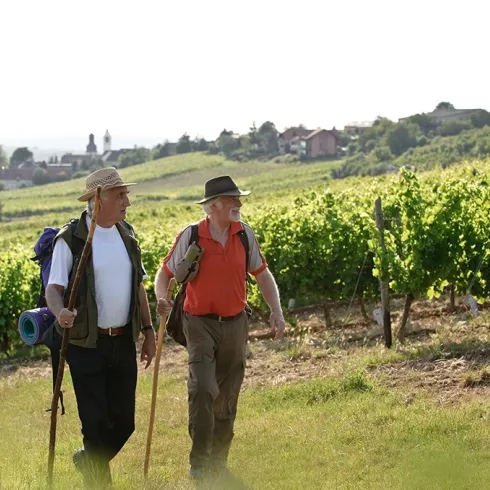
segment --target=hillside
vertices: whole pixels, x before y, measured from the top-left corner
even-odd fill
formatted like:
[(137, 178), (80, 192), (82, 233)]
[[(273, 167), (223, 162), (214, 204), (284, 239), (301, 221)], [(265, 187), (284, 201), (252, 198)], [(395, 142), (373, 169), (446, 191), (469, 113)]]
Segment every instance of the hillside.
[[(486, 488), (490, 472), (488, 462), (489, 428), (489, 336), (490, 261), (487, 253), (490, 222), (490, 160), (475, 160), (421, 174), (403, 171), (392, 176), (330, 180), (336, 163), (294, 165), (270, 162), (235, 163), (216, 156), (188, 154), (123, 169), (124, 178), (141, 183), (133, 188), (129, 220), (135, 225), (149, 276), (153, 278), (178, 229), (203, 215), (195, 203), (207, 178), (224, 173), (232, 174), (241, 188), (254, 191), (244, 202), (244, 219), (253, 225), (281, 292), (287, 324), (287, 337), (282, 341), (268, 340), (266, 308), (254, 287), (248, 297), (255, 309), (251, 328), (246, 380), (240, 401), (230, 465), (239, 484), (211, 485), (212, 490), (381, 489), (453, 490)], [(22, 348), (16, 328), (20, 312), (34, 305), (39, 290), (38, 267), (30, 261), (32, 245), (44, 226), (63, 223), (84, 207), (76, 201), (84, 182), (80, 180), (2, 193), (10, 222), (0, 223), (0, 411), (4, 415), (0, 429), (0, 488), (12, 489), (45, 488), (51, 381), (45, 347)], [(184, 349), (166, 341), (160, 370), (159, 395), (149, 478), (145, 483), (142, 472), (151, 394), (152, 372), (141, 369), (138, 383), (136, 432), (112, 465), (116, 488), (191, 489), (187, 474), (188, 439), (185, 383), (187, 364)], [(64, 386), (67, 414), (58, 421), (54, 489), (81, 488), (81, 479), (71, 464), (71, 454), (80, 446), (80, 432), (70, 375), (66, 372)], [(406, 311), (409, 315), (404, 342), (395, 339), (391, 349), (384, 348), (383, 332), (371, 314), (379, 305), (379, 272), (389, 275), (392, 296), (390, 321), (396, 334)], [(374, 199), (382, 196), (387, 253), (382, 253), (373, 213)], [(469, 287), (479, 300), (480, 317), (474, 318), (464, 296)], [(145, 284), (155, 311), (151, 278)], [(287, 309), (288, 299), (295, 299), (297, 308)]]

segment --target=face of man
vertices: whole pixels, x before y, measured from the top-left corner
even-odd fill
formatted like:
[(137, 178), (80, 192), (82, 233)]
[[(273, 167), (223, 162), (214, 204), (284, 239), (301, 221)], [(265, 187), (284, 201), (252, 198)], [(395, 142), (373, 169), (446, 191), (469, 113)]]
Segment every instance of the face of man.
[(238, 222), (241, 218), (240, 207), (241, 209), (242, 204), (239, 197), (225, 196), (220, 196), (219, 200), (221, 207), (217, 206), (217, 210), (218, 218), (222, 221)]
[(101, 201), (100, 217), (106, 222), (114, 224), (126, 218), (126, 210), (131, 204), (128, 196), (129, 192), (127, 187), (121, 187), (119, 188), (111, 189), (104, 192), (105, 196)]

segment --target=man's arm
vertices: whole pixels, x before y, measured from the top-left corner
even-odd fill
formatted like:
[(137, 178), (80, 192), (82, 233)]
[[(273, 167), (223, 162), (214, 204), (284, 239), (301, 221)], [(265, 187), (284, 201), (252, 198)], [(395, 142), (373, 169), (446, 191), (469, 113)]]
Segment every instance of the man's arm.
[(268, 268), (266, 268), (256, 276), (256, 281), (261, 292), (271, 311), (270, 322), (271, 327), (276, 333), (275, 338), (278, 339), (282, 338), (284, 333), (285, 324), (281, 307), (279, 292), (274, 277)]
[(73, 312), (64, 307), (64, 301), (63, 297), (64, 291), (64, 287), (56, 284), (48, 284), (45, 292), (46, 302), (48, 307), (55, 316), (59, 324), (63, 328), (72, 328), (74, 320), (76, 316), (76, 310)]
[(172, 308), (173, 302), (171, 301), (167, 301), (166, 297), (169, 284), (170, 278), (162, 267), (157, 272), (155, 279), (155, 292), (157, 300), (157, 312), (159, 315), (168, 314)]
[[(146, 364), (145, 369), (149, 367), (155, 354), (156, 350), (154, 328), (143, 330), (144, 338), (142, 347), (140, 360), (142, 362), (146, 360)], [(146, 292), (143, 284), (141, 282), (138, 293), (140, 306), (142, 327), (146, 327), (152, 324), (149, 304)]]
[(145, 288), (142, 282), (139, 288), (139, 299), (141, 315), (141, 319), (142, 327), (144, 327), (152, 324), (150, 309), (148, 300)]

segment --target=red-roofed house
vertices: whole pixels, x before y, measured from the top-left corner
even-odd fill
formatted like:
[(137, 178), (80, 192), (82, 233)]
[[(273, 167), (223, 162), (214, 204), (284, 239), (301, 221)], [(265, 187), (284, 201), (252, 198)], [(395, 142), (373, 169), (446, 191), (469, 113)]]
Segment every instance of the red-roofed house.
[(292, 127), (279, 134), (278, 141), (279, 149), (282, 154), (287, 152), (299, 154), (297, 156), (305, 156), (309, 158), (315, 158), (323, 156), (336, 156), (339, 137), (339, 133), (335, 129), (331, 130), (327, 130), (319, 128), (315, 130), (311, 130), (299, 127)]

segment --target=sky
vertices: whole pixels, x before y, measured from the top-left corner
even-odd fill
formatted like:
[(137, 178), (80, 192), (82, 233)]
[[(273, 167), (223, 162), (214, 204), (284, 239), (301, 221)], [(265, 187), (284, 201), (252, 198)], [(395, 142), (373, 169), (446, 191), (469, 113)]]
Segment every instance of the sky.
[(279, 130), (301, 123), (310, 128), (340, 128), (352, 121), (370, 121), (381, 115), (394, 120), (415, 113), (431, 111), (439, 101), (449, 101), (457, 108), (490, 108), (487, 25), (490, 14), (490, 2), (470, 0), (455, 2), (448, 0), (349, 0), (304, 0), (297, 2), (266, 0), (172, 0), (3, 0), (0, 4), (0, 144), (7, 146), (31, 146), (84, 150), (90, 132), (101, 149), (106, 128), (112, 135), (114, 148), (177, 140), (183, 133), (214, 140), (224, 128), (243, 134), (254, 122), (257, 126), (270, 119)]

